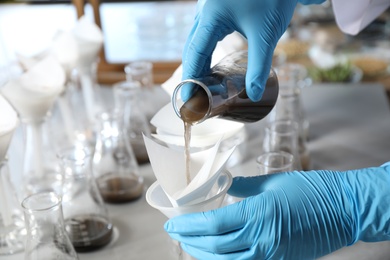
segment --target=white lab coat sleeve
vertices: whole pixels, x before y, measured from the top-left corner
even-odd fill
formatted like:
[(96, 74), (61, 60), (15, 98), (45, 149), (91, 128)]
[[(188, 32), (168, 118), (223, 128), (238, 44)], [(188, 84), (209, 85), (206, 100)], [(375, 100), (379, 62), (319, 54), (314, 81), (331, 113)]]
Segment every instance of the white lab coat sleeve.
[(339, 27), (344, 33), (354, 35), (358, 34), (362, 30), (368, 25), (376, 18), (384, 12), (390, 5), (390, 0), (332, 0), (333, 11), (334, 11), (336, 22)]

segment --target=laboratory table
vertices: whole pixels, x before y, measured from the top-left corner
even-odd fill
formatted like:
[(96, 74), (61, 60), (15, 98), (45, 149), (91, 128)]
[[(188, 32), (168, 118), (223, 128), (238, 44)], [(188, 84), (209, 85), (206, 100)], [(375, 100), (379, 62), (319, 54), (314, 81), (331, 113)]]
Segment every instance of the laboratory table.
[[(390, 160), (390, 113), (389, 104), (383, 87), (378, 84), (364, 84), (358, 85), (342, 84), (340, 85), (314, 85), (303, 90), (302, 95), (303, 106), (310, 124), (310, 135), (308, 143), (313, 169), (320, 169), (343, 170), (380, 165)], [(160, 212), (150, 207), (144, 197), (132, 203), (116, 205), (107, 204), (115, 229), (115, 238), (109, 245), (99, 251), (79, 254), (80, 260), (98, 260), (102, 259), (117, 260), (166, 260), (175, 259), (171, 253), (171, 241), (168, 235), (163, 231), (163, 225), (166, 219)], [(390, 242), (372, 243), (360, 243), (347, 247), (321, 258), (321, 260), (383, 260), (390, 259)], [(232, 175), (251, 175), (256, 171), (254, 159), (261, 150), (260, 146), (264, 121), (246, 125), (247, 137), (251, 141), (244, 143), (245, 158), (240, 164), (230, 167)], [(150, 165), (142, 165), (141, 170), (147, 187), (154, 183), (155, 179)], [(0, 260), (16, 260), (23, 259), (23, 253), (0, 258)]]

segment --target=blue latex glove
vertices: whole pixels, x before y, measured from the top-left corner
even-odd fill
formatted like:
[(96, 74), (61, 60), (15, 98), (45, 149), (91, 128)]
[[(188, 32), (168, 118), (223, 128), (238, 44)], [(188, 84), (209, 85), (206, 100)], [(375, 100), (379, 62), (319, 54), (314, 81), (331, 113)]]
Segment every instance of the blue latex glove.
[(172, 238), (181, 242), (184, 250), (198, 259), (235, 259), (291, 259), (295, 260), (314, 259), (330, 253), (345, 246), (354, 244), (358, 240), (372, 242), (390, 240), (390, 163), (384, 166), (343, 172), (329, 171), (290, 172), (263, 176), (245, 178), (241, 177), (235, 178), (229, 193), (238, 196), (250, 196), (242, 201), (213, 211), (184, 215), (171, 219), (165, 224), (165, 228)]
[[(248, 41), (248, 66), (246, 78), (246, 90), (249, 97), (252, 101), (257, 101), (261, 99), (266, 81), (269, 75), (274, 50), (278, 41), (287, 28), (290, 22), (297, 4), (299, 0), (199, 0), (194, 25), (186, 42), (182, 58), (183, 70), (182, 79), (189, 79), (200, 78), (206, 74), (210, 69), (211, 57), (218, 41), (222, 40), (225, 36), (235, 31), (243, 35)], [(326, 0), (300, 0), (302, 4), (321, 3)], [(182, 93), (183, 100), (186, 100), (191, 93)]]

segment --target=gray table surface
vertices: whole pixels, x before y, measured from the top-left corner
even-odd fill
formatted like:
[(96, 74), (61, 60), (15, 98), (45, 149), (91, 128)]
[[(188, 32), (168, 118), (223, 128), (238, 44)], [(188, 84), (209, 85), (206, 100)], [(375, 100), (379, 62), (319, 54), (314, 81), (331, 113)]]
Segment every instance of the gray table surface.
[[(390, 160), (390, 108), (383, 87), (375, 84), (365, 85), (317, 85), (303, 90), (302, 97), (304, 106), (310, 125), (310, 139), (308, 143), (313, 169), (325, 169), (342, 170), (381, 165), (383, 163)], [(107, 205), (115, 228), (115, 239), (106, 247), (96, 252), (79, 254), (80, 260), (97, 260), (101, 259), (120, 260), (125, 259), (138, 260), (145, 259), (167, 260), (176, 259), (171, 255), (170, 248), (171, 242), (163, 227), (166, 217), (156, 210), (150, 207), (144, 197), (132, 203), (119, 205)], [(323, 260), (345, 260), (349, 259), (360, 260), (383, 260), (390, 259), (390, 242), (374, 243), (359, 243), (340, 250), (320, 259)], [(249, 175), (255, 171), (254, 157), (260, 152), (262, 122), (247, 125), (248, 135), (251, 141), (245, 147), (247, 160), (243, 163), (230, 168), (233, 175)], [(155, 178), (149, 165), (141, 166), (141, 172), (145, 178), (147, 188), (154, 182)], [(23, 253), (0, 258), (0, 260), (10, 260), (23, 259)]]

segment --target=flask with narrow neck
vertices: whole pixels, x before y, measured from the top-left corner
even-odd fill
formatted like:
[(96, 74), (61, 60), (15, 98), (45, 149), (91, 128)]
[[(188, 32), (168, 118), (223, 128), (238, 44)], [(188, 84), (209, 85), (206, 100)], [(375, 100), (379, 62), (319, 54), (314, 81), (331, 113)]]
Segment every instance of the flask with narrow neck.
[(50, 141), (51, 134), (48, 132), (47, 121), (48, 116), (41, 117), (43, 118), (29, 119), (22, 118), (21, 120), (23, 129), (24, 141), (23, 173), (24, 197), (42, 191), (53, 191), (59, 194), (62, 192), (62, 177), (58, 167), (58, 162), (55, 155), (55, 150)]
[(63, 195), (63, 205), (64, 223), (65, 229), (74, 247), (77, 252), (85, 252), (95, 250), (105, 246), (111, 241), (113, 232), (113, 226), (110, 220), (108, 213), (98, 189), (94, 178), (92, 174), (91, 159), (91, 153), (88, 149), (78, 146), (64, 148), (58, 155), (61, 161), (61, 169), (63, 176), (65, 189)]
[(150, 136), (151, 133), (150, 126), (143, 110), (145, 106), (141, 106), (139, 101), (141, 98), (141, 86), (138, 81), (130, 80), (125, 81), (117, 83), (113, 87), (115, 106), (117, 110), (122, 112), (123, 116), (125, 130), (137, 160), (138, 164), (141, 164), (149, 162), (149, 158), (146, 149), (143, 139), (143, 135)]
[(99, 115), (98, 124), (97, 138), (93, 160), (93, 169), (100, 192), (105, 202), (114, 203), (122, 203), (132, 201), (139, 198), (143, 192), (143, 179), (139, 173), (139, 168), (131, 145), (129, 141), (129, 133), (124, 125), (122, 112), (116, 110), (103, 112)]

